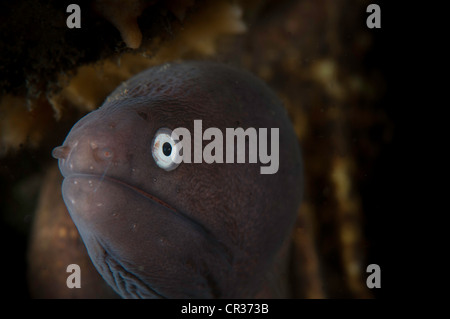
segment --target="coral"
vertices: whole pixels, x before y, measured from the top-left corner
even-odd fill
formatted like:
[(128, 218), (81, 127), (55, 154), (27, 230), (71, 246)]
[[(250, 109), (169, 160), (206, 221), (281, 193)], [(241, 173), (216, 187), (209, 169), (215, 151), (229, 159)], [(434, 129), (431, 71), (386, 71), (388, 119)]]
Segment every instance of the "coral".
[(33, 148), (38, 147), (46, 130), (51, 128), (54, 123), (53, 112), (49, 104), (42, 100), (34, 101), (30, 106), (30, 102), (25, 97), (10, 95), (1, 96), (0, 103), (0, 156), (5, 155), (8, 149), (17, 149), (26, 145)]
[[(242, 9), (236, 4), (225, 0), (204, 2), (188, 15), (185, 11), (192, 6), (193, 1), (171, 1), (166, 3), (179, 19), (184, 19), (183, 24), (175, 23), (171, 29), (172, 39), (164, 40), (160, 37), (150, 38), (138, 52), (127, 52), (98, 60), (94, 63), (82, 64), (70, 72), (59, 74), (56, 80), (59, 90), (46, 92), (46, 98), (35, 98), (27, 96), (26, 100), (28, 104), (37, 105), (43, 104), (44, 109), (50, 104), (54, 108), (56, 121), (69, 108), (75, 107), (83, 112), (87, 112), (99, 107), (108, 94), (121, 82), (150, 66), (191, 56), (204, 57), (213, 56), (216, 52), (216, 47), (220, 38), (227, 35), (236, 35), (245, 32), (246, 27), (242, 19)], [(117, 25), (125, 41), (131, 47), (140, 47), (141, 32), (136, 24), (136, 18), (155, 1), (95, 1), (96, 10), (101, 11), (113, 24)], [(7, 110), (4, 115), (4, 123), (0, 140), (4, 155), (6, 149), (16, 149), (20, 144), (36, 147), (44, 135), (52, 133), (46, 129), (47, 124), (33, 123), (33, 121), (39, 121), (40, 117), (27, 117), (23, 124), (17, 125), (7, 125), (9, 114)], [(0, 108), (6, 110), (10, 109), (10, 100), (7, 98), (0, 101)], [(43, 130), (35, 130), (31, 133), (32, 127), (39, 127)], [(132, 20), (131, 25), (123, 24)], [(25, 98), (20, 99), (24, 102)]]
[(129, 48), (136, 49), (140, 47), (142, 40), (142, 35), (136, 19), (141, 15), (145, 8), (155, 3), (157, 1), (133, 0), (124, 1), (114, 0), (96, 0), (93, 5), (96, 11), (99, 13), (114, 25), (119, 31), (123, 40)]

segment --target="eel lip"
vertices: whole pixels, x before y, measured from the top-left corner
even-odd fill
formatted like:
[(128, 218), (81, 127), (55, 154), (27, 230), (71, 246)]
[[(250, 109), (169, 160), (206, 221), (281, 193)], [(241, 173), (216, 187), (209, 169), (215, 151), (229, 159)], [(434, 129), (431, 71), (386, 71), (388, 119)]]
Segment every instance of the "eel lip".
[(110, 176), (93, 174), (83, 173), (73, 173), (69, 175), (64, 178), (71, 178), (79, 176), (80, 177), (89, 177), (93, 178), (98, 179), (101, 181), (106, 180), (123, 186), (149, 199), (177, 213), (177, 210), (162, 200), (155, 196), (141, 189), (120, 180)]

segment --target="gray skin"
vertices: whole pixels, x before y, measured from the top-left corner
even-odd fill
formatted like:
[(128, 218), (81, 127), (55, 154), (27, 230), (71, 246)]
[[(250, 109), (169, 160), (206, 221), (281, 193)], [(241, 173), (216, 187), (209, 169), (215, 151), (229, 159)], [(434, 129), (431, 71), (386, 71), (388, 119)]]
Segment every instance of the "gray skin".
[[(282, 248), (289, 239), (303, 192), (303, 178), (301, 156), (298, 141), (281, 102), (263, 82), (247, 72), (214, 62), (185, 62), (150, 68), (120, 85), (107, 99), (101, 107), (85, 116), (71, 129), (62, 146), (55, 148), (52, 155), (59, 160), (59, 166), (64, 179), (62, 190), (65, 203), (97, 270), (119, 295), (125, 298), (253, 298), (261, 295), (261, 291), (267, 290), (267, 274), (272, 270)], [(164, 127), (172, 130), (179, 127), (188, 128), (193, 136), (193, 124), (196, 119), (203, 120), (203, 132), (209, 127), (217, 127), (225, 133), (225, 128), (279, 128), (279, 171), (274, 174), (260, 174), (260, 163), (233, 163), (181, 163), (175, 170), (167, 171), (157, 166), (152, 155), (152, 141), (157, 130)], [(210, 142), (204, 140), (203, 147)]]

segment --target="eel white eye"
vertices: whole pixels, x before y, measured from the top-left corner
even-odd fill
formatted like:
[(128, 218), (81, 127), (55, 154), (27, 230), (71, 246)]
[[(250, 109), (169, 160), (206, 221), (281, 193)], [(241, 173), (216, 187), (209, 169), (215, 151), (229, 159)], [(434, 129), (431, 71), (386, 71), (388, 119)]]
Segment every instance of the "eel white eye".
[(178, 147), (175, 143), (179, 141), (174, 141), (171, 136), (172, 130), (165, 128), (160, 128), (156, 133), (154, 138), (152, 142), (152, 155), (157, 165), (161, 168), (167, 171), (173, 170), (179, 165), (179, 161), (177, 161), (177, 157), (179, 157), (179, 152)]

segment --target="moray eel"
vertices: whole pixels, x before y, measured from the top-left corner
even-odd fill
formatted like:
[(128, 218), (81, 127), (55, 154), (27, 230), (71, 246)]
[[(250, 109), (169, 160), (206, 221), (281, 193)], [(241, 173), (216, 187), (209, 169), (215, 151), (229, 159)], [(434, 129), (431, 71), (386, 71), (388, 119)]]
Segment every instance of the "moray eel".
[[(279, 99), (262, 81), (245, 71), (214, 62), (191, 61), (157, 66), (144, 71), (121, 84), (105, 101), (101, 107), (85, 116), (74, 125), (62, 145), (53, 150), (53, 157), (59, 159), (59, 167), (64, 178), (62, 189), (64, 201), (97, 270), (111, 287), (123, 298), (251, 298), (261, 296), (273, 296), (267, 279), (278, 259), (282, 248), (289, 239), (301, 200), (303, 189), (303, 177), (300, 147), (288, 117)], [(156, 162), (155, 152), (170, 154), (170, 149), (154, 142), (162, 131), (183, 127), (193, 132), (194, 120), (202, 119), (203, 128), (214, 127), (225, 132), (226, 128), (279, 128), (279, 170), (274, 174), (260, 174), (260, 163), (182, 163), (169, 169)]]

